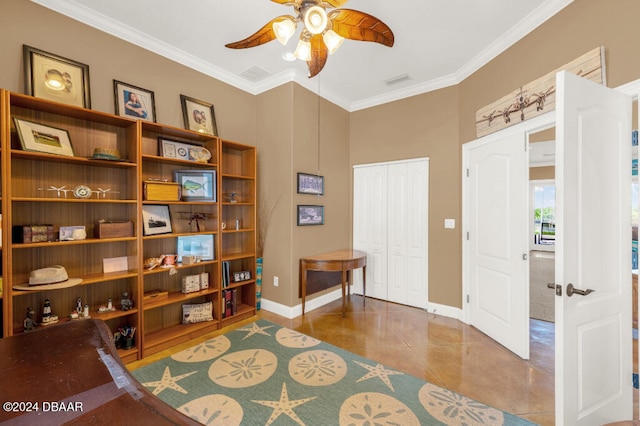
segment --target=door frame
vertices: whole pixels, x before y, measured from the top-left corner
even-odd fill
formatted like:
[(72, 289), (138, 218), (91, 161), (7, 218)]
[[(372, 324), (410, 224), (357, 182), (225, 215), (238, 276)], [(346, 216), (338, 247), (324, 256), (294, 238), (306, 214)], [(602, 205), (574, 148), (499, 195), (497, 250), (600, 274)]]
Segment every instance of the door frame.
[[(469, 246), (466, 239), (466, 231), (469, 218), (468, 206), (469, 192), (468, 184), (466, 178), (466, 167), (468, 163), (468, 153), (469, 149), (491, 142), (496, 139), (516, 134), (527, 134), (527, 140), (529, 134), (555, 126), (556, 120), (556, 112), (554, 110), (549, 112), (477, 139), (463, 144), (462, 166), (461, 170), (463, 186), (462, 197), (462, 248), (462, 293), (461, 297), (462, 315), (461, 319), (464, 323), (469, 324), (469, 312), (466, 300), (469, 293), (469, 269), (467, 264), (469, 256)], [(632, 100), (640, 103), (639, 99), (640, 91), (640, 79), (639, 79), (614, 88), (614, 89), (632, 97)], [(527, 282), (525, 291), (529, 291), (529, 283)], [(528, 215), (528, 211), (523, 211), (522, 214)], [(640, 128), (640, 118), (638, 125)]]
[[(467, 297), (470, 293), (469, 274), (470, 272), (468, 264), (470, 245), (466, 235), (470, 218), (469, 206), (470, 192), (469, 183), (466, 177), (466, 171), (468, 166), (470, 151), (475, 148), (491, 143), (499, 139), (522, 134), (526, 136), (526, 143), (529, 144), (529, 134), (550, 128), (555, 125), (556, 117), (554, 110), (544, 114), (504, 129), (467, 143), (463, 144), (462, 167), (462, 180), (463, 184), (462, 199), (463, 203), (462, 214), (462, 300), (462, 321), (468, 325), (470, 322), (469, 306)], [(529, 218), (529, 212), (525, 205), (520, 213), (524, 217)], [(523, 291), (529, 292), (529, 283), (527, 278), (526, 284), (523, 288)], [(522, 166), (528, 167), (528, 163)]]

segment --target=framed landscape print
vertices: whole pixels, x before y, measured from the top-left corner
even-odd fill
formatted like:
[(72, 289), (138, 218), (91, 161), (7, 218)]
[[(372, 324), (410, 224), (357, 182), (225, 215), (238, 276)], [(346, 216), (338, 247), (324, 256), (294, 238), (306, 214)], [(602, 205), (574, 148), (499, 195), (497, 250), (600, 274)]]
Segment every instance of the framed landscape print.
[(297, 173), (297, 193), (304, 194), (320, 195), (324, 195), (324, 177), (318, 175), (303, 173)]
[(23, 44), (23, 55), (25, 79), (25, 94), (36, 97), (85, 108), (91, 108), (89, 76), (89, 66), (85, 64), (29, 46)]
[(215, 117), (214, 108), (212, 104), (189, 97), (184, 95), (180, 95), (182, 107), (184, 123), (186, 129), (212, 135), (218, 136), (217, 127)]
[(74, 156), (74, 151), (70, 140), (69, 133), (65, 130), (52, 127), (20, 119), (14, 118), (16, 128), (21, 144), (23, 151), (33, 151), (51, 154), (67, 156)]
[(152, 122), (156, 122), (154, 92), (142, 88), (115, 80), (113, 80), (114, 86), (115, 111), (116, 115), (131, 118), (136, 118)]
[(297, 205), (297, 225), (299, 226), (324, 225), (324, 206), (316, 205)]

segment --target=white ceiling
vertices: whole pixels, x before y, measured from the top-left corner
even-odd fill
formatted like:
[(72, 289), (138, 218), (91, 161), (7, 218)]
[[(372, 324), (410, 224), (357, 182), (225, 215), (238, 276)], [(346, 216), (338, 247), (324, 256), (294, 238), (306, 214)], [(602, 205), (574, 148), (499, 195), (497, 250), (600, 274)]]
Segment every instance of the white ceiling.
[[(458, 83), (573, 1), (564, 0), (351, 0), (343, 7), (368, 13), (384, 21), (395, 33), (395, 45), (391, 48), (375, 43), (346, 40), (340, 49), (329, 58), (323, 71), (313, 79), (307, 79), (307, 66), (303, 61), (289, 62), (282, 59), (282, 54), (295, 48), (296, 36), (285, 47), (275, 41), (253, 48), (241, 50), (226, 49), (225, 44), (243, 39), (252, 34), (277, 15), (293, 15), (293, 8), (265, 0), (31, 0), (39, 4), (197, 70), (250, 93), (257, 94), (292, 80), (349, 111), (353, 111), (423, 93)], [(385, 82), (400, 79), (394, 85)]]

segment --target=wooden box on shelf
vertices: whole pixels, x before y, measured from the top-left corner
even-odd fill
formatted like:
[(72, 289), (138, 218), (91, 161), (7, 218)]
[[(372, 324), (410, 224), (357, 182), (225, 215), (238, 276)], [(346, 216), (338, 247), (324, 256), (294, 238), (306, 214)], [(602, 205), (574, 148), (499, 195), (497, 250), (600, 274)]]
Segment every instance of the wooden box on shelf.
[(116, 222), (112, 221), (101, 221), (96, 224), (95, 231), (95, 237), (100, 239), (115, 238), (119, 238), (132, 237), (134, 233), (133, 221), (120, 221)]

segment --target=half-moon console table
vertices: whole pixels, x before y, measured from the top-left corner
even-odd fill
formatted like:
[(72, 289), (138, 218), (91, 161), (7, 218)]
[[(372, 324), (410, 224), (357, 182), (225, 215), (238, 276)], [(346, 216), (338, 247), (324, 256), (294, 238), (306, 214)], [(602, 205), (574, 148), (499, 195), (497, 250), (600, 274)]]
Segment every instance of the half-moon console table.
[(356, 250), (344, 249), (301, 258), (300, 262), (301, 290), (302, 306), (302, 313), (304, 316), (307, 281), (307, 271), (342, 271), (342, 315), (345, 316), (345, 304), (346, 292), (350, 297), (351, 271), (359, 268), (363, 268), (363, 306), (365, 302), (366, 288), (366, 253), (361, 251)]

